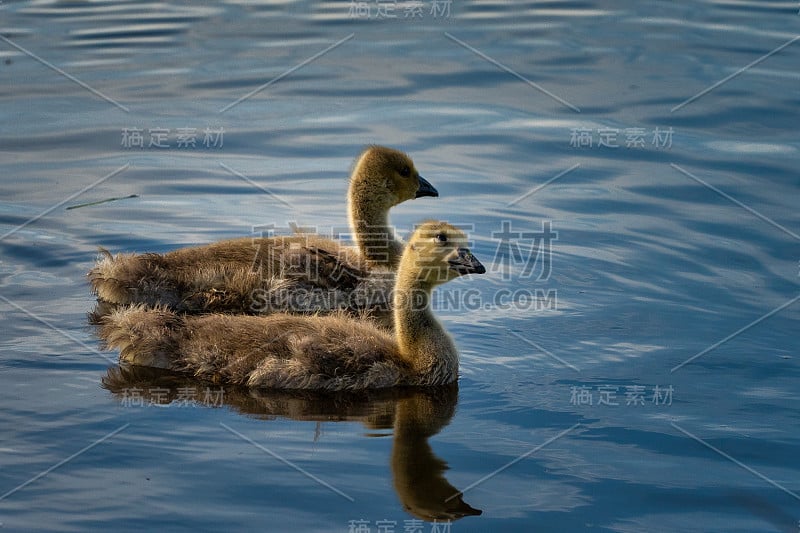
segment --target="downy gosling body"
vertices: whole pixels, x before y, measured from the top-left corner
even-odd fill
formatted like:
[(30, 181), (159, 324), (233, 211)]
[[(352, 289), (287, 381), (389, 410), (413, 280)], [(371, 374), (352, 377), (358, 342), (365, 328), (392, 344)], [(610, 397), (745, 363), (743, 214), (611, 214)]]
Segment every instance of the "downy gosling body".
[(463, 232), (448, 223), (431, 221), (423, 224), (414, 232), (401, 258), (394, 293), (394, 334), (372, 323), (344, 316), (302, 316), (283, 314), (256, 316), (213, 314), (200, 316), (180, 315), (162, 308), (150, 309), (140, 306), (119, 310), (104, 318), (100, 333), (107, 347), (120, 349), (120, 362), (162, 368), (191, 373), (197, 377), (223, 383), (253, 387), (293, 389), (347, 390), (401, 386), (424, 386), (452, 383), (458, 378), (458, 355), (454, 342), (434, 316), (430, 307), (431, 292), (435, 286), (469, 273), (485, 273), (485, 267), (466, 249), (467, 239)]
[(359, 156), (353, 169), (348, 190), (348, 213), (357, 248), (342, 246), (338, 241), (310, 234), (263, 238), (242, 238), (175, 250), (164, 254), (105, 254), (88, 274), (92, 290), (99, 298), (96, 320), (104, 314), (103, 307), (136, 304), (159, 306), (184, 313), (230, 312), (250, 314), (276, 312), (304, 313), (331, 312), (340, 309), (362, 312), (385, 301), (384, 293), (391, 289), (395, 270), (404, 246), (395, 236), (389, 224), (388, 213), (391, 208), (407, 200), (428, 196), (438, 196), (437, 190), (418, 173), (411, 158), (402, 152), (382, 146), (370, 146)]

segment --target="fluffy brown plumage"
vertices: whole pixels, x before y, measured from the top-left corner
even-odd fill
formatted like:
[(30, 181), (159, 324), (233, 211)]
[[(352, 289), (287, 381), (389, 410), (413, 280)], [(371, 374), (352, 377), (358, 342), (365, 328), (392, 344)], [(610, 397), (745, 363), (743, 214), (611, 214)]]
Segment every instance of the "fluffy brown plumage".
[(120, 360), (126, 363), (164, 368), (191, 373), (200, 378), (245, 386), (291, 389), (347, 390), (405, 385), (434, 385), (450, 383), (457, 379), (458, 355), (453, 341), (434, 317), (430, 308), (430, 293), (435, 286), (468, 273), (484, 273), (485, 269), (466, 247), (466, 235), (456, 228), (444, 222), (426, 222), (413, 233), (400, 262), (394, 293), (394, 334), (372, 323), (341, 315), (323, 316), (297, 316), (282, 313), (259, 317), (253, 316), (213, 314), (201, 316), (182, 316), (164, 308), (150, 309), (140, 306), (116, 311), (104, 319), (99, 333), (108, 347), (120, 349)]
[[(360, 155), (353, 169), (348, 195), (348, 213), (357, 248), (342, 246), (339, 242), (315, 235), (299, 234), (285, 237), (232, 239), (207, 245), (180, 249), (164, 254), (111, 254), (106, 251), (88, 275), (92, 289), (101, 302), (117, 305), (141, 304), (151, 307), (159, 306), (185, 313), (213, 312), (266, 313), (278, 311), (299, 313), (328, 312), (341, 309), (357, 312), (379, 306), (383, 295), (393, 282), (393, 275), (403, 248), (394, 235), (388, 221), (388, 210), (403, 201), (424, 196), (438, 196), (438, 191), (419, 175), (411, 159), (403, 152), (380, 146), (371, 146)], [(102, 307), (94, 318), (98, 319), (103, 314)]]

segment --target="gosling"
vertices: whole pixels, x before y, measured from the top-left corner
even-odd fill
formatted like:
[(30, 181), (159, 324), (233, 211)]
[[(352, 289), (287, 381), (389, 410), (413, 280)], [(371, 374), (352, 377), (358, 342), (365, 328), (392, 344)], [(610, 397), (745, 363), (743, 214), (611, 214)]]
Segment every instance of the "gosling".
[(372, 323), (344, 316), (299, 316), (280, 313), (264, 316), (213, 314), (200, 316), (180, 315), (164, 308), (148, 309), (143, 306), (121, 309), (104, 318), (99, 334), (108, 349), (119, 349), (121, 363), (150, 366), (190, 373), (199, 378), (225, 384), (284, 389), (351, 390), (400, 386), (426, 386), (452, 383), (458, 378), (458, 353), (452, 339), (434, 316), (430, 307), (431, 292), (435, 286), (470, 273), (485, 274), (485, 267), (468, 251), (466, 234), (449, 223), (430, 221), (421, 225), (412, 235), (401, 258), (394, 291), (394, 333)]
[[(371, 306), (377, 306), (388, 302), (383, 296), (391, 286), (404, 246), (393, 233), (388, 218), (389, 209), (409, 199), (438, 196), (438, 191), (420, 175), (410, 157), (402, 152), (382, 146), (370, 146), (358, 157), (352, 173), (348, 193), (348, 217), (357, 248), (342, 246), (339, 242), (315, 235), (300, 235), (266, 238), (242, 238), (175, 250), (162, 255), (157, 253), (104, 255), (88, 274), (90, 285), (100, 302), (93, 320), (99, 320), (103, 314), (120, 305), (141, 304), (152, 307), (158, 306), (185, 313), (227, 312), (252, 314), (278, 311), (304, 313), (329, 312), (344, 308), (361, 313)], [(351, 297), (354, 290), (360, 297)]]

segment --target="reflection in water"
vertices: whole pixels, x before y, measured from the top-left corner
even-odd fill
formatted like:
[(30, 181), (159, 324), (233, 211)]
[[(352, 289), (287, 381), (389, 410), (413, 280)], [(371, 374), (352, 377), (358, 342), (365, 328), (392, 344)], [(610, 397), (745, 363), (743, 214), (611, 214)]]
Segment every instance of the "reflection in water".
[[(232, 407), (242, 413), (259, 418), (270, 419), (279, 417), (307, 421), (359, 421), (372, 430), (394, 428), (391, 464), (395, 489), (405, 510), (416, 517), (429, 521), (456, 520), (466, 516), (481, 515), (481, 511), (464, 502), (458, 489), (452, 486), (444, 476), (448, 464), (435, 455), (427, 440), (448, 424), (454, 414), (458, 398), (458, 384), (424, 388), (402, 388), (330, 393), (300, 390), (288, 391), (226, 387), (199, 381), (190, 377), (150, 367), (127, 366), (109, 368), (102, 385), (121, 400), (129, 401), (134, 390), (138, 401), (163, 405), (188, 399)], [(209, 397), (198, 394), (189, 398), (188, 391), (222, 392)]]
[(410, 394), (395, 403), (394, 436), (391, 462), (395, 488), (406, 511), (423, 520), (454, 520), (471, 515), (480, 515), (482, 511), (473, 508), (464, 502), (459, 491), (448, 482), (443, 473), (448, 468), (446, 462), (435, 455), (428, 442), (428, 438), (439, 432), (451, 419), (455, 411), (458, 392), (457, 385), (434, 389), (431, 395), (427, 390)]

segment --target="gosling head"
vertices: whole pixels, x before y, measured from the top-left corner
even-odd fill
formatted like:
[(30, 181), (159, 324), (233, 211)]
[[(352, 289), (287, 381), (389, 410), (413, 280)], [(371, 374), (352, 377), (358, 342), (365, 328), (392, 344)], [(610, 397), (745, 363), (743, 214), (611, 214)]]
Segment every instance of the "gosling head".
[(417, 280), (430, 285), (437, 285), (467, 274), (484, 274), (486, 270), (479, 260), (475, 258), (467, 247), (467, 237), (464, 232), (452, 225), (445, 222), (427, 221), (418, 227), (410, 238), (401, 263), (401, 269), (414, 273)]
[(358, 160), (354, 169), (351, 185), (351, 190), (369, 195), (370, 202), (379, 207), (387, 209), (407, 200), (428, 196), (438, 197), (438, 192), (428, 181), (421, 177), (410, 157), (403, 152), (382, 146), (370, 146), (362, 154)]

